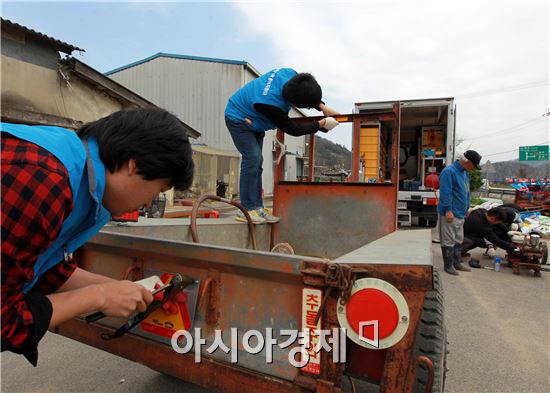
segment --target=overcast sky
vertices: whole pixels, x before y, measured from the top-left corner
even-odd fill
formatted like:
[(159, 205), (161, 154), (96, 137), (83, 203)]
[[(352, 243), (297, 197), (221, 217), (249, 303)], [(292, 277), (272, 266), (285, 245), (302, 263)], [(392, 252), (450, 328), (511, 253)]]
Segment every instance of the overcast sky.
[[(518, 146), (550, 143), (549, 116), (542, 116), (549, 111), (549, 7), (547, 1), (464, 1), (438, 1), (289, 2), (249, 2), (91, 3), (3, 2), (1, 16), (87, 50), (79, 59), (104, 72), (160, 52), (246, 60), (262, 73), (281, 65), (313, 73), (322, 85), (325, 101), (343, 113), (351, 113), (354, 102), (445, 97), (455, 97), (457, 108), (457, 136), (464, 140), (459, 149), (474, 148), (492, 162), (517, 158)], [(350, 128), (340, 126), (327, 135), (330, 139), (350, 147)]]

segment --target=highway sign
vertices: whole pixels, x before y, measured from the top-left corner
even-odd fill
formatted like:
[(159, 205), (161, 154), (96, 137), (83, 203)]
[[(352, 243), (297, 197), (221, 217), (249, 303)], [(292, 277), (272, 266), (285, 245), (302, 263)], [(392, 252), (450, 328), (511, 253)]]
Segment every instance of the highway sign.
[(549, 160), (549, 145), (539, 145), (535, 146), (523, 146), (519, 147), (519, 161), (524, 161), (545, 160)]

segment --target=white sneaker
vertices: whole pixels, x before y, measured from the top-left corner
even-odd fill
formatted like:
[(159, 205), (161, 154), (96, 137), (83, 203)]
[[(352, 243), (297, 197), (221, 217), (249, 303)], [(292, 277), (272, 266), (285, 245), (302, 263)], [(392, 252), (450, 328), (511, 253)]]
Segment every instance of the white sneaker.
[[(247, 212), (250, 216), (251, 220), (253, 224), (262, 224), (266, 222), (264, 218), (260, 216), (257, 210), (251, 210)], [(236, 216), (235, 219), (238, 221), (248, 222), (246, 217), (242, 211), (239, 211)]]
[(264, 208), (258, 208), (257, 211), (260, 217), (262, 217), (268, 223), (278, 223), (280, 220), (280, 218), (272, 215), (268, 209)]

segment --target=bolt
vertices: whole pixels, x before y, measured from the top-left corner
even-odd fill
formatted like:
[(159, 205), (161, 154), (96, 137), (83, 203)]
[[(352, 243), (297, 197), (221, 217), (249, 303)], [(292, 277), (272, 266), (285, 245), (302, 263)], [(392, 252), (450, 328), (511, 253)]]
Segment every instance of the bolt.
[(341, 306), (338, 307), (338, 312), (340, 312), (340, 313), (344, 311), (344, 308)]
[(404, 323), (408, 322), (408, 317), (404, 315), (404, 316), (401, 317), (401, 321)]

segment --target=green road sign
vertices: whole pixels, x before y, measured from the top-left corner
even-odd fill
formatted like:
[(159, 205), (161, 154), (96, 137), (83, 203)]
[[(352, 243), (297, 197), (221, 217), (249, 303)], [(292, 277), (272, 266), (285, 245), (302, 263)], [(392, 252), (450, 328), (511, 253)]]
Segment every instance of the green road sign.
[(519, 147), (519, 161), (524, 161), (545, 160), (549, 160), (549, 145), (540, 145), (536, 146), (523, 146)]

